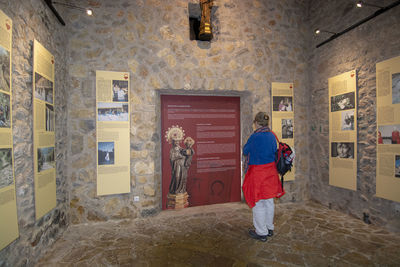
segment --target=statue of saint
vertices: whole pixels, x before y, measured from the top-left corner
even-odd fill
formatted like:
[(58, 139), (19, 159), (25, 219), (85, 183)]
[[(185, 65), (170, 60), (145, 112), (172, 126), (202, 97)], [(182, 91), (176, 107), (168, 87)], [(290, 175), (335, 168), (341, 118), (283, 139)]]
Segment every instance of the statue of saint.
[(183, 189), (184, 167), (185, 157), (182, 152), (183, 148), (181, 148), (179, 144), (180, 140), (172, 140), (172, 147), (170, 151), (171, 176), (171, 180), (169, 188), (169, 193), (171, 194), (184, 193)]
[(184, 140), (185, 148), (181, 148), (180, 143), (184, 137), (184, 132), (181, 127), (174, 126), (168, 130), (166, 135), (167, 141), (169, 141), (172, 145), (170, 152), (171, 176), (171, 180), (169, 188), (169, 193), (174, 195), (178, 194), (182, 194), (186, 193), (187, 176), (189, 167), (190, 167), (194, 153), (193, 146), (195, 142), (191, 137), (188, 137)]
[(210, 41), (213, 37), (211, 25), (211, 11), (213, 4), (213, 0), (200, 0), (201, 13), (200, 28), (199, 35), (199, 39), (205, 41)]

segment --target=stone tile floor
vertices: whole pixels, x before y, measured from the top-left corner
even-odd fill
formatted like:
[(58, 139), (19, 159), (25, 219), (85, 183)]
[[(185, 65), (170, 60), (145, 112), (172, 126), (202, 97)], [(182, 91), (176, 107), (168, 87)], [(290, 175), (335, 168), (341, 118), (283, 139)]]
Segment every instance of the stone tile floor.
[(189, 208), (176, 211), (164, 211), (154, 217), (70, 226), (65, 233), (35, 266), (237, 266), (375, 266), (400, 266), (400, 234), (392, 233), (373, 225), (369, 225), (348, 215), (332, 210), (311, 202), (301, 203), (277, 204), (275, 210), (275, 235), (265, 243), (248, 238), (247, 231), (252, 226), (251, 210), (243, 203), (231, 203)]

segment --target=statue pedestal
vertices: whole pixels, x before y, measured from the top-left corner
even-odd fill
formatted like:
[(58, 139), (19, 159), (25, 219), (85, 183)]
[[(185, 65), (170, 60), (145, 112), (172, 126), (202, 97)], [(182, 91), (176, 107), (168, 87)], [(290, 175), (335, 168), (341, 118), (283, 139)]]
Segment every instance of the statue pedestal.
[(169, 193), (167, 196), (167, 209), (180, 209), (188, 207), (189, 205), (188, 198), (189, 196), (186, 191), (185, 193), (171, 194)]

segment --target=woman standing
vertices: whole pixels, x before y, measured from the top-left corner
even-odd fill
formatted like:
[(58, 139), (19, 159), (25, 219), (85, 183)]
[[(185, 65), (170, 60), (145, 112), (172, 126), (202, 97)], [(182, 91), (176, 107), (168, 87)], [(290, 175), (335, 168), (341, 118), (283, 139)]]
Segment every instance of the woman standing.
[(269, 116), (264, 112), (259, 112), (255, 117), (253, 124), (254, 132), (248, 140), (243, 149), (243, 153), (246, 158), (246, 162), (248, 166), (244, 182), (242, 187), (244, 196), (249, 207), (252, 208), (254, 229), (249, 230), (249, 235), (253, 238), (265, 242), (268, 236), (272, 236), (274, 228), (273, 220), (274, 216), (274, 198), (283, 196), (285, 192), (282, 187), (276, 167), (275, 162), (275, 156), (277, 148), (277, 142), (275, 136), (268, 127), (269, 121)]

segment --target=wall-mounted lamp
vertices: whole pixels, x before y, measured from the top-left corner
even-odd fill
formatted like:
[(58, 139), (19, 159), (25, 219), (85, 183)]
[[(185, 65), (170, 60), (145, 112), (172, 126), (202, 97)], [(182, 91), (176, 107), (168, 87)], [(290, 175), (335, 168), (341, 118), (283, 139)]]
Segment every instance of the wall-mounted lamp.
[(333, 32), (319, 29), (315, 29), (314, 33), (317, 35), (321, 33), (322, 32), (323, 32), (335, 35), (337, 33)]
[(381, 8), (379, 9), (383, 8), (383, 7), (376, 5), (373, 4), (369, 4), (364, 1), (359, 1), (356, 3), (356, 7), (360, 8), (364, 6), (368, 6), (377, 8)]

